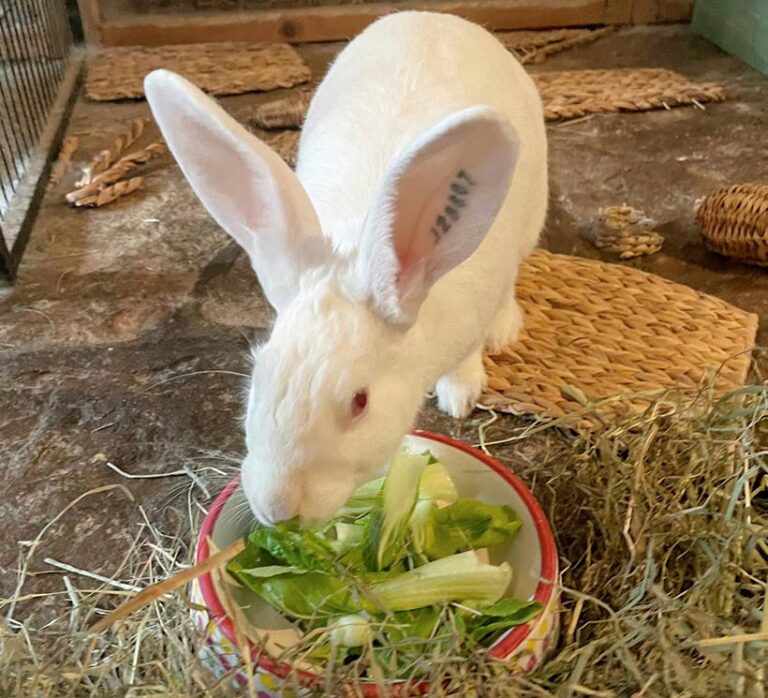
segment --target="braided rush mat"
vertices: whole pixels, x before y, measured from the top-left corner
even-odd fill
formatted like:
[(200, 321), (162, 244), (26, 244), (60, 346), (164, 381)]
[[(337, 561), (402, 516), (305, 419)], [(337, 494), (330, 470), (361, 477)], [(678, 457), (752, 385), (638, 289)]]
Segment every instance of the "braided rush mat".
[[(484, 357), (489, 382), (480, 404), (500, 411), (549, 418), (560, 418), (581, 410), (584, 397), (591, 401), (623, 394), (627, 399), (608, 404), (602, 412), (605, 417), (648, 407), (648, 400), (634, 394), (674, 387), (699, 389), (711, 369), (718, 370), (714, 382), (716, 391), (727, 391), (744, 385), (757, 330), (757, 317), (716, 298), (700, 293), (690, 288), (635, 269), (536, 250), (521, 268), (517, 290), (519, 302), (525, 314), (525, 324), (519, 340), (499, 354)], [(588, 428), (595, 425), (585, 421), (580, 426)]]
[(543, 62), (548, 56), (561, 52), (574, 46), (591, 43), (604, 36), (615, 31), (616, 27), (604, 27), (596, 29), (561, 29), (541, 31), (518, 31), (497, 34), (497, 38), (514, 54), (522, 64), (537, 63)]
[(715, 83), (693, 83), (675, 72), (662, 69), (614, 69), (610, 70), (581, 70), (540, 73), (532, 76), (539, 90), (544, 104), (545, 118), (549, 120), (567, 119), (581, 117), (594, 113), (628, 111), (642, 111), (688, 104), (700, 105), (705, 102), (725, 100), (726, 95), (722, 86)]
[(282, 131), (277, 133), (265, 134), (262, 135), (264, 142), (272, 148), (290, 167), (295, 167), (300, 133), (299, 131)]
[[(594, 70), (560, 71), (531, 75), (541, 94), (546, 119), (552, 121), (576, 118), (599, 112), (639, 111), (723, 100), (727, 97), (722, 86), (715, 83), (692, 83), (682, 76), (671, 71), (659, 69), (619, 69), (615, 70)], [(251, 120), (253, 126), (264, 129), (277, 129), (300, 128), (312, 96), (311, 92), (303, 91), (259, 105), (254, 111)]]
[(297, 51), (287, 44), (265, 45), (230, 42), (174, 46), (109, 48), (100, 50), (89, 62), (86, 81), (86, 96), (92, 100), (107, 101), (143, 97), (143, 80), (147, 73), (157, 68), (165, 68), (179, 73), (208, 93), (220, 96), (293, 87), (311, 80), (311, 72)]

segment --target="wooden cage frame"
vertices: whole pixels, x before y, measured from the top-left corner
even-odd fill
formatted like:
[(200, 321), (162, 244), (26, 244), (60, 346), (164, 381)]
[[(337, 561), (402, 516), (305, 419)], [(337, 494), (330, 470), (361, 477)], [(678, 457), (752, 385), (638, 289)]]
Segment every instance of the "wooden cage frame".
[(497, 31), (622, 24), (642, 24), (689, 21), (692, 13), (693, 0), (492, 0), (485, 2), (474, 0), (411, 0), (395, 4), (383, 2), (361, 4), (267, 10), (216, 12), (136, 16), (110, 20), (106, 19), (102, 9), (107, 0), (78, 0), (86, 38), (89, 44), (98, 46), (155, 45), (231, 41), (307, 43), (349, 39), (379, 17), (396, 9), (429, 9), (457, 14)]

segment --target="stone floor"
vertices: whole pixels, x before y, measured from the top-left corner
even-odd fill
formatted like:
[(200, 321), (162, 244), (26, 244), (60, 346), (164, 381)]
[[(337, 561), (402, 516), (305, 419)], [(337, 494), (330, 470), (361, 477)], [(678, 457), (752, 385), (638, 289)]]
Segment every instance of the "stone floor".
[[(109, 575), (126, 552), (140, 516), (137, 503), (158, 518), (178, 483), (177, 479), (125, 480), (105, 466), (106, 459), (133, 473), (160, 473), (222, 453), (237, 455), (242, 450), (241, 416), (244, 378), (234, 374), (248, 369), (245, 357), (250, 340), (267, 332), (271, 316), (244, 257), (206, 215), (168, 157), (153, 168), (140, 192), (102, 210), (72, 210), (62, 201), (67, 182), (46, 197), (15, 287), (0, 295), (0, 441), (3, 447), (5, 497), (0, 500), (0, 523), (6, 532), (0, 541), (0, 590), (4, 595), (13, 588), (19, 541), (33, 539), (44, 525), (78, 497), (92, 489), (120, 483), (136, 498), (132, 504), (121, 489), (92, 494), (77, 503), (49, 529), (30, 570), (51, 572), (41, 559), (46, 556)], [(738, 99), (715, 105), (639, 114), (607, 115), (549, 127), (553, 200), (543, 245), (554, 251), (601, 257), (580, 235), (600, 207), (628, 202), (657, 218), (668, 241), (663, 252), (636, 265), (721, 297), (768, 318), (768, 276), (760, 269), (731, 264), (703, 249), (692, 221), (693, 201), (720, 184), (764, 179), (768, 152), (768, 95), (765, 78), (679, 27), (629, 29), (551, 59), (534, 70), (598, 67), (666, 67), (697, 80), (722, 81)], [(68, 131), (81, 137), (81, 158), (106, 146), (131, 117), (148, 114), (146, 103), (95, 104), (79, 100)], [(420, 425), (474, 440), (482, 412), (460, 424), (438, 414), (430, 403), (421, 418)], [(302, 48), (317, 78), (339, 46), (325, 45)], [(225, 107), (244, 121), (262, 96), (248, 95), (224, 100)], [(58, 573), (33, 578), (41, 588), (62, 589)], [(497, 436), (511, 429), (516, 421), (507, 417), (495, 426)], [(517, 454), (503, 453), (513, 464)]]

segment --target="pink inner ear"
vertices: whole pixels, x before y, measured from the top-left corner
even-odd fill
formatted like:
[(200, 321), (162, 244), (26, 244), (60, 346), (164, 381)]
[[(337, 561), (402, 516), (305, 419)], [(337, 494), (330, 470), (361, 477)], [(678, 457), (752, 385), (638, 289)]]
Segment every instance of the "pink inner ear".
[(368, 275), (373, 298), (382, 315), (397, 322), (413, 322), (432, 285), (445, 274), (465, 261), (477, 248), (488, 232), (507, 194), (515, 158), (514, 142), (508, 135), (501, 116), (489, 108), (478, 107), (456, 112), (428, 131), (401, 154), (380, 185), (367, 226), (370, 236), (362, 256), (361, 272)]
[[(444, 174), (440, 177), (434, 177), (436, 166), (434, 159), (428, 160), (403, 177), (399, 185), (399, 194), (397, 200), (397, 218), (393, 231), (394, 245), (399, 267), (396, 282), (407, 279), (409, 273), (429, 258), (435, 247), (435, 241), (430, 229), (443, 206), (454, 169), (453, 161), (458, 159), (452, 156), (451, 162), (441, 163)], [(447, 159), (443, 153), (442, 161)]]

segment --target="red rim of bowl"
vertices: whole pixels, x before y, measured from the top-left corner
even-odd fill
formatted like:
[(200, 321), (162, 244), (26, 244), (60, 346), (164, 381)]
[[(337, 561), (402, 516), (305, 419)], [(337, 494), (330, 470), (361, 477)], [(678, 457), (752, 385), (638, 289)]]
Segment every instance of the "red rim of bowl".
[[(541, 507), (523, 482), (498, 461), (485, 453), (453, 438), (425, 431), (415, 430), (412, 435), (439, 442), (465, 452), (483, 463), (503, 478), (515, 491), (522, 500), (534, 522), (538, 537), (541, 556), (541, 577), (533, 597), (546, 609), (553, 594), (558, 563), (556, 546), (552, 531)], [(216, 593), (209, 573), (197, 578), (204, 603), (212, 618), (230, 642), (236, 645), (235, 633), (231, 618), (227, 614)], [(197, 543), (195, 560), (198, 564), (209, 556), (208, 539), (212, 533), (219, 515), (224, 505), (239, 484), (239, 476), (227, 485), (215, 500), (203, 521)], [(490, 649), (491, 656), (496, 659), (506, 659), (521, 646), (539, 618), (531, 622), (514, 628), (494, 644)], [(258, 656), (258, 664), (267, 671), (281, 677), (289, 675), (293, 669), (289, 666), (277, 663), (266, 657)], [(301, 679), (314, 680), (321, 677), (308, 672), (298, 671)], [(249, 641), (250, 648), (256, 658), (258, 649)], [(371, 686), (375, 691), (369, 695), (376, 695), (375, 686)]]

